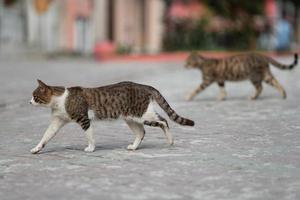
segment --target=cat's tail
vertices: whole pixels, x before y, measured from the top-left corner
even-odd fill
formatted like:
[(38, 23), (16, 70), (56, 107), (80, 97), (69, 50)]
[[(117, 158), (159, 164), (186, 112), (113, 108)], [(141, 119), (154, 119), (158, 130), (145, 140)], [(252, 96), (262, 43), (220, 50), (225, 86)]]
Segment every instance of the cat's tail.
[(177, 123), (181, 125), (188, 126), (194, 126), (194, 121), (190, 120), (191, 119), (184, 118), (178, 115), (171, 107), (165, 99), (161, 94), (159, 91), (154, 88), (152, 88), (153, 93), (153, 97), (154, 99), (162, 109), (166, 112), (170, 119)]
[(270, 63), (274, 66), (280, 69), (286, 70), (290, 70), (294, 68), (298, 63), (298, 55), (296, 52), (294, 55), (294, 62), (292, 64), (288, 65), (282, 64), (269, 57), (268, 56), (269, 63)]

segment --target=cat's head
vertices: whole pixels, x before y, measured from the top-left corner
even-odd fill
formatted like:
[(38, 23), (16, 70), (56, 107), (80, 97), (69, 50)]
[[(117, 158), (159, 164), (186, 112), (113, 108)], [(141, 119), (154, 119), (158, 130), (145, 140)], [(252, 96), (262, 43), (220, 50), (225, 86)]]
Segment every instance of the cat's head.
[(194, 52), (190, 53), (190, 54), (186, 60), (185, 67), (186, 68), (190, 69), (192, 68), (196, 68), (200, 67), (204, 60), (204, 57), (203, 57), (196, 52)]
[(53, 89), (40, 80), (37, 80), (38, 84), (38, 87), (34, 90), (32, 94), (32, 98), (30, 102), (30, 104), (34, 105), (35, 106), (49, 106), (51, 102), (53, 94)]

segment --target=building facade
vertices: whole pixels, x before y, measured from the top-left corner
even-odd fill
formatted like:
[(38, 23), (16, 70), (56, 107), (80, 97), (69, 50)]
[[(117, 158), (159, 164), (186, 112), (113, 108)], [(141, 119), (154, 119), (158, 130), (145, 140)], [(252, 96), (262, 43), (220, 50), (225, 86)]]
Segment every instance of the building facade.
[[(166, 31), (164, 24), (165, 16), (173, 13), (174, 16), (189, 14), (193, 15), (193, 13), (185, 13), (180, 6), (180, 2), (186, 2), (186, 0), (175, 0), (171, 1), (159, 0), (0, 0), (0, 50), (13, 46), (19, 48), (22, 46), (35, 48), (42, 52), (48, 53), (61, 52), (76, 52), (84, 54), (91, 54), (96, 45), (105, 42), (109, 42), (118, 48), (130, 48), (132, 53), (156, 53), (162, 50), (162, 46), (163, 36)], [(265, 4), (265, 17), (276, 20), (276, 18), (280, 17), (279, 13), (284, 8), (288, 10), (294, 17), (293, 23), (295, 39), (298, 43), (300, 40), (300, 11), (298, 7), (294, 7), (291, 0), (264, 0)], [(200, 17), (201, 7), (196, 4), (191, 7), (196, 17)]]
[(44, 52), (49, 53), (60, 51), (75, 52), (86, 54), (92, 53), (95, 44), (108, 41), (113, 43), (117, 46), (129, 46), (135, 54), (141, 52), (154, 53), (160, 51), (163, 31), (163, 22), (164, 4), (163, 0), (62, 0), (0, 0), (0, 33), (1, 43), (24, 44), (37, 48)]

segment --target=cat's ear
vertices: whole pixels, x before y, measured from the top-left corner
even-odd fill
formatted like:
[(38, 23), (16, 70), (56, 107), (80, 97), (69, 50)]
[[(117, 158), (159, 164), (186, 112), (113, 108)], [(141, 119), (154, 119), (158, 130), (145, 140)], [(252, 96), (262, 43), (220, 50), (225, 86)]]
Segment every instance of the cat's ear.
[(191, 54), (193, 57), (199, 58), (203, 60), (205, 60), (205, 57), (200, 54), (200, 53), (196, 51), (192, 51)]
[(193, 56), (197, 56), (198, 54), (198, 52), (194, 50), (192, 51), (191, 51), (190, 55)]
[(47, 87), (47, 85), (43, 82), (41, 80), (37, 79), (37, 81), (39, 85), (39, 86), (43, 87)]
[(200, 52), (193, 50), (195, 51), (191, 51), (190, 55), (195, 58), (199, 58), (204, 59), (204, 57), (203, 56), (198, 53)]

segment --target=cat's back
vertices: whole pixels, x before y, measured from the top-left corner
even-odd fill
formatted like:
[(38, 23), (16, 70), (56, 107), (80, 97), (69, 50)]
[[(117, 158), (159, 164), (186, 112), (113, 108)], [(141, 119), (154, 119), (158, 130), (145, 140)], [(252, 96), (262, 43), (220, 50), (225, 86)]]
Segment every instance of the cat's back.
[(84, 88), (79, 86), (76, 86), (72, 87), (68, 87), (67, 89), (69, 94), (79, 94), (83, 92)]
[(72, 88), (73, 91), (74, 89), (74, 93), (81, 93), (88, 101), (89, 102), (101, 101), (105, 102), (125, 100), (130, 100), (131, 102), (135, 101), (139, 99), (149, 98), (152, 94), (155, 89), (150, 86), (136, 83), (128, 81), (124, 81), (126, 82), (121, 82), (94, 88), (86, 88), (80, 87)]
[(76, 87), (68, 87), (67, 90), (67, 101), (80, 101), (78, 100), (82, 101), (82, 98), (83, 100), (85, 94), (84, 93), (85, 88), (78, 86), (74, 86)]
[(67, 88), (68, 92), (68, 97), (69, 99), (73, 97), (79, 98), (80, 96), (85, 97), (89, 97), (98, 94), (110, 95), (124, 93), (130, 93), (134, 92), (137, 93), (143, 93), (148, 94), (152, 93), (152, 90), (156, 90), (154, 88), (150, 86), (128, 81), (123, 81), (125, 82), (121, 82), (113, 84), (97, 87), (83, 87), (79, 86), (71, 87)]
[(229, 56), (221, 59), (221, 60), (229, 62), (233, 64), (242, 63), (251, 63), (255, 64), (252, 62), (264, 62), (265, 60), (265, 56), (261, 54), (254, 52), (244, 52), (246, 53), (242, 53)]
[(237, 54), (219, 59), (216, 70), (221, 72), (224, 73), (228, 73), (233, 72), (235, 73), (247, 75), (249, 73), (254, 69), (259, 68), (263, 66), (267, 66), (268, 64), (267, 58), (263, 55), (255, 52), (247, 52), (245, 53)]
[(257, 71), (256, 69), (267, 66), (266, 58), (262, 55), (254, 52), (248, 52), (246, 53), (236, 54), (234, 55), (222, 58), (217, 61), (214, 67), (207, 67), (207, 74), (209, 74), (221, 80), (238, 81), (247, 79), (250, 75)]
[(146, 110), (151, 98), (152, 93), (150, 86), (140, 84), (132, 82), (121, 82), (119, 83), (113, 84), (95, 88), (82, 88), (82, 93), (88, 104), (90, 109), (93, 110), (97, 118), (101, 119), (112, 118), (117, 118), (122, 115), (127, 116), (140, 116)]
[(134, 82), (126, 81), (125, 81), (117, 83), (108, 85), (95, 88), (90, 88), (93, 90), (103, 92), (115, 93), (116, 92), (123, 92), (138, 91), (142, 91), (147, 92), (145, 91), (150, 91), (152, 87), (147, 85), (139, 84)]

